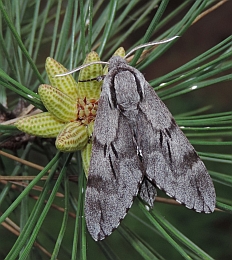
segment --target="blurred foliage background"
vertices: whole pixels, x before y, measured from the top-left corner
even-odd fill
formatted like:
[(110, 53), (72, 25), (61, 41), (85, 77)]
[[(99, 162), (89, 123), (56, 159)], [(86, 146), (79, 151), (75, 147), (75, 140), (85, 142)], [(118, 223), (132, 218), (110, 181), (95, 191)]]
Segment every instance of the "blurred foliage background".
[[(0, 148), (0, 223), (0, 259), (151, 259), (232, 259), (232, 224), (231, 213), (232, 209), (231, 192), (232, 179), (231, 172), (232, 157), (231, 153), (232, 117), (231, 109), (232, 53), (231, 18), (232, 1), (180, 1), (161, 0), (153, 1), (129, 0), (101, 1), (59, 1), (55, 0), (41, 1), (0, 1), (0, 97), (1, 103)], [(96, 50), (103, 61), (107, 60), (118, 47), (122, 46), (127, 50), (141, 43), (169, 38), (175, 35), (181, 36), (177, 41), (161, 45), (145, 54), (138, 51), (130, 63), (143, 72), (148, 80), (171, 111), (179, 124), (204, 161), (214, 182), (217, 195), (217, 207), (224, 211), (211, 214), (199, 214), (171, 202), (163, 192), (158, 190), (158, 197), (153, 210), (147, 211), (142, 202), (136, 198), (135, 203), (117, 230), (102, 242), (94, 242), (85, 229), (85, 222), (83, 216), (84, 195), (82, 191), (86, 184), (79, 153), (71, 154), (64, 154), (57, 152), (54, 146), (54, 140), (31, 137), (19, 132), (10, 121), (20, 116), (30, 105), (45, 110), (36, 92), (40, 83), (48, 83), (44, 67), (46, 57), (52, 57), (68, 68), (73, 68), (81, 64), (89, 50)], [(136, 64), (141, 56), (143, 60)]]

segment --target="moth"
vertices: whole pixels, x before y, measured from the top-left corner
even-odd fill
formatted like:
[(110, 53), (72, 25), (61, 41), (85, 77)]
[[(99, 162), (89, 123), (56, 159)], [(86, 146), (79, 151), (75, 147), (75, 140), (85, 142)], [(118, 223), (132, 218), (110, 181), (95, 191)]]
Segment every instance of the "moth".
[[(188, 140), (175, 121), (168, 109), (145, 79), (142, 73), (128, 64), (124, 57), (114, 56), (108, 61), (108, 74), (105, 76), (99, 101), (92, 140), (93, 144), (85, 200), (85, 217), (88, 230), (94, 240), (101, 240), (112, 233), (118, 226), (127, 213), (138, 193), (152, 207), (156, 192), (153, 185), (166, 192), (166, 194), (185, 206), (198, 212), (210, 213), (214, 211), (216, 196), (214, 186), (205, 166)], [(169, 41), (170, 39), (152, 44), (157, 44)]]

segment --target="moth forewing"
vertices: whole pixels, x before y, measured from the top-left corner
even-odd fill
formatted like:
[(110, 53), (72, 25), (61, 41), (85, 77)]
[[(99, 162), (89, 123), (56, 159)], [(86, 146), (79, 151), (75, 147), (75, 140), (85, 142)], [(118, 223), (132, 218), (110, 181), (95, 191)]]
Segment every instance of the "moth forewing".
[(170, 112), (165, 105), (159, 98), (153, 89), (147, 83), (145, 87), (145, 98), (139, 105), (139, 115), (140, 125), (146, 124), (146, 130), (140, 129), (140, 135), (142, 138), (141, 144), (144, 157), (143, 165), (144, 165), (147, 177), (161, 189), (163, 189), (167, 194), (186, 206), (199, 212), (209, 213), (214, 211), (216, 197), (213, 183), (204, 164), (200, 159), (193, 147), (176, 123)]
[[(111, 108), (107, 96), (107, 91), (108, 85), (104, 81), (94, 128), (92, 155), (90, 165), (85, 201), (85, 212), (87, 227), (92, 237), (96, 240), (102, 240), (106, 236), (111, 234), (113, 230), (119, 225), (120, 220), (124, 218), (128, 209), (132, 204), (134, 196), (136, 196), (141, 182), (142, 182), (143, 174), (141, 170), (141, 162), (137, 155), (129, 123), (119, 112), (117, 108)], [(107, 113), (107, 119), (102, 122), (103, 118)]]

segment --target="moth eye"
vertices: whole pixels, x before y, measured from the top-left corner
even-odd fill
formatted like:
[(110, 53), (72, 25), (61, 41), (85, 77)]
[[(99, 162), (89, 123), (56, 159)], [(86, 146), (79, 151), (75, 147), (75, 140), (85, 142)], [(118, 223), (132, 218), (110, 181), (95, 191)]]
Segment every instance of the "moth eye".
[(96, 81), (98, 81), (99, 82), (104, 80), (105, 76), (106, 75), (103, 75), (96, 77)]

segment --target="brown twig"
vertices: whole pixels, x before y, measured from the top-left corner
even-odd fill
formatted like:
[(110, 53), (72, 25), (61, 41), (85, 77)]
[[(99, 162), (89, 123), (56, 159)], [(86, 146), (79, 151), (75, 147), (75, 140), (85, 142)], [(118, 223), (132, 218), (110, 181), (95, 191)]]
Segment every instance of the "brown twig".
[(2, 155), (20, 163), (28, 166), (41, 171), (42, 170), (45, 168), (37, 164), (32, 163), (26, 160), (22, 159), (10, 154), (0, 150), (0, 155)]
[[(18, 236), (20, 235), (20, 229), (18, 225), (17, 225), (12, 221), (8, 218), (7, 217), (5, 221), (1, 223), (2, 226), (15, 235)], [(38, 248), (45, 254), (50, 258), (52, 256), (51, 253), (50, 253), (43, 247), (37, 242), (34, 242), (34, 246)]]

